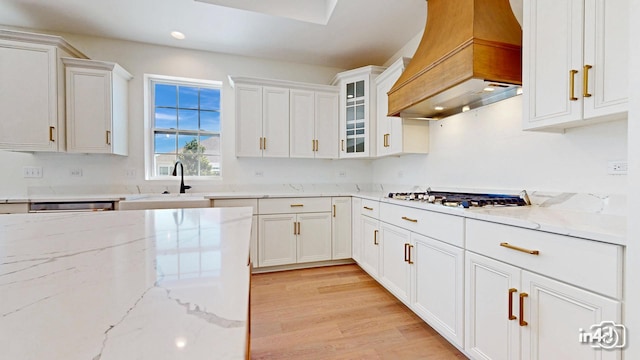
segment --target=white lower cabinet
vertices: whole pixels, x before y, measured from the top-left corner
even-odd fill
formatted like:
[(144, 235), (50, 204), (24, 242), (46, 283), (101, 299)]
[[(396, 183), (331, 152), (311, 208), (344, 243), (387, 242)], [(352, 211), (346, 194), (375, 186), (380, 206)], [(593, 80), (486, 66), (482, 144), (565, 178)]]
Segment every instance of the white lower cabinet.
[(384, 286), (401, 301), (407, 305), (409, 305), (410, 292), (411, 268), (412, 263), (409, 258), (411, 242), (411, 232), (406, 230), (380, 221), (379, 230), (379, 270), (378, 274), (380, 283)]
[(253, 268), (259, 268), (258, 257), (258, 218), (257, 213), (258, 203), (257, 199), (211, 199), (211, 207), (251, 207), (253, 215), (252, 218), (252, 224), (250, 242), (250, 257)]
[(297, 255), (295, 263), (309, 262), (331, 260), (332, 256), (331, 235), (331, 213), (309, 213), (307, 214), (298, 214), (296, 219), (297, 223)]
[(352, 257), (352, 220), (351, 197), (334, 197), (332, 200), (332, 232), (331, 236), (332, 242), (332, 260), (344, 259), (348, 259)]
[(360, 226), (361, 230), (361, 243), (362, 247), (361, 260), (359, 264), (363, 270), (364, 270), (377, 280), (378, 278), (379, 250), (379, 238), (378, 240), (379, 232), (379, 222), (377, 219), (366, 216), (361, 216), (361, 222)]
[(411, 267), (411, 283), (412, 287), (410, 305), (411, 309), (451, 342), (462, 348), (464, 344), (464, 249), (418, 234), (412, 233), (408, 257), (409, 261), (413, 263)]
[(621, 302), (494, 260), (469, 252), (467, 256), (467, 282), (466, 351), (475, 359), (537, 359), (541, 360), (554, 359), (621, 359), (620, 351), (600, 350), (579, 341), (581, 328), (589, 333), (591, 326), (604, 321), (612, 321), (619, 325), (621, 318)]
[(296, 231), (297, 223), (295, 214), (275, 214), (271, 215), (259, 215), (258, 246), (258, 253), (259, 251), (258, 262), (259, 266), (272, 266), (296, 263), (297, 255), (297, 238)]
[(358, 263), (361, 263), (362, 259), (361, 257), (363, 244), (362, 229), (361, 215), (362, 199), (355, 197), (352, 200), (352, 259)]

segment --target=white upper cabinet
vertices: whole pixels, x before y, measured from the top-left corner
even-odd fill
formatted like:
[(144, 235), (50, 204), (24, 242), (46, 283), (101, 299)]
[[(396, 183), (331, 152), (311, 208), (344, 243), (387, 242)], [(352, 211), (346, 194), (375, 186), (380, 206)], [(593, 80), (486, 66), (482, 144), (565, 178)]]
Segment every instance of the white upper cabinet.
[(378, 157), (393, 155), (398, 155), (411, 153), (418, 154), (423, 154), (428, 153), (429, 135), (429, 121), (411, 119), (407, 119), (387, 116), (388, 112), (388, 92), (400, 76), (409, 62), (411, 58), (400, 58), (375, 79), (377, 95), (376, 97), (377, 119), (377, 138), (376, 140)]
[(547, 0), (524, 0), (523, 52), (523, 87), (524, 103), (523, 128), (557, 130), (586, 124), (590, 122), (625, 118), (627, 109), (628, 65), (628, 0), (569, 0), (565, 1)]
[(60, 37), (4, 30), (0, 30), (0, 113), (3, 119), (0, 123), (0, 149), (20, 151), (35, 151), (56, 152), (65, 150), (65, 131), (64, 68), (60, 57), (86, 57)]
[(375, 66), (367, 66), (337, 74), (333, 84), (340, 86), (340, 158), (366, 158), (376, 156), (376, 93), (375, 78), (386, 69)]
[(338, 91), (325, 92), (297, 89), (291, 89), (290, 96), (290, 104), (291, 108), (290, 117), (290, 157), (295, 158), (318, 158), (333, 159), (338, 158)]
[(128, 155), (128, 82), (133, 76), (116, 63), (81, 59), (63, 58), (66, 74), (67, 151), (81, 153), (104, 153), (122, 155)]
[(236, 112), (236, 156), (243, 157), (338, 158), (338, 88), (334, 86), (302, 83), (278, 80), (238, 77), (230, 77), (231, 85), (235, 88)]

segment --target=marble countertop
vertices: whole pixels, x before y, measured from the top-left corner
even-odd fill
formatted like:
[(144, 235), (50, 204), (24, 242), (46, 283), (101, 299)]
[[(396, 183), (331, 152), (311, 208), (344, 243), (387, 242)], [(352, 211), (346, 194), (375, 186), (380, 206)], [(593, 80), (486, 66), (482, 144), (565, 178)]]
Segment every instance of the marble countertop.
[(3, 359), (92, 359), (97, 360), (120, 359), (244, 359), (246, 350), (250, 269), (248, 265), (249, 243), (252, 215), (250, 208), (208, 208), (194, 209), (0, 215), (0, 347)]

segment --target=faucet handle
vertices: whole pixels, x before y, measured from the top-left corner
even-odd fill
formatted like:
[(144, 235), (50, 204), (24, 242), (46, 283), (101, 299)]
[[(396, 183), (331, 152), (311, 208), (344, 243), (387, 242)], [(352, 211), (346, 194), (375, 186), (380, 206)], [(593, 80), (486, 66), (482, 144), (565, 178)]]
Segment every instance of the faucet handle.
[(184, 185), (184, 189), (186, 190), (187, 189), (191, 189), (191, 186), (189, 185)]

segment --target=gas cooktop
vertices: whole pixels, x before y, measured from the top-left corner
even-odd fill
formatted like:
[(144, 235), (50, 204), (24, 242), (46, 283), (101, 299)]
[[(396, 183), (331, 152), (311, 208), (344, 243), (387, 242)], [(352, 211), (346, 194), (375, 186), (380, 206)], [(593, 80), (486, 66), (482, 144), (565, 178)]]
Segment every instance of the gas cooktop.
[(531, 204), (525, 189), (517, 195), (501, 194), (470, 193), (460, 192), (452, 192), (432, 191), (430, 188), (425, 192), (388, 193), (388, 198), (399, 199), (397, 200), (419, 201), (447, 206), (468, 208), (471, 207), (496, 206), (526, 206)]

